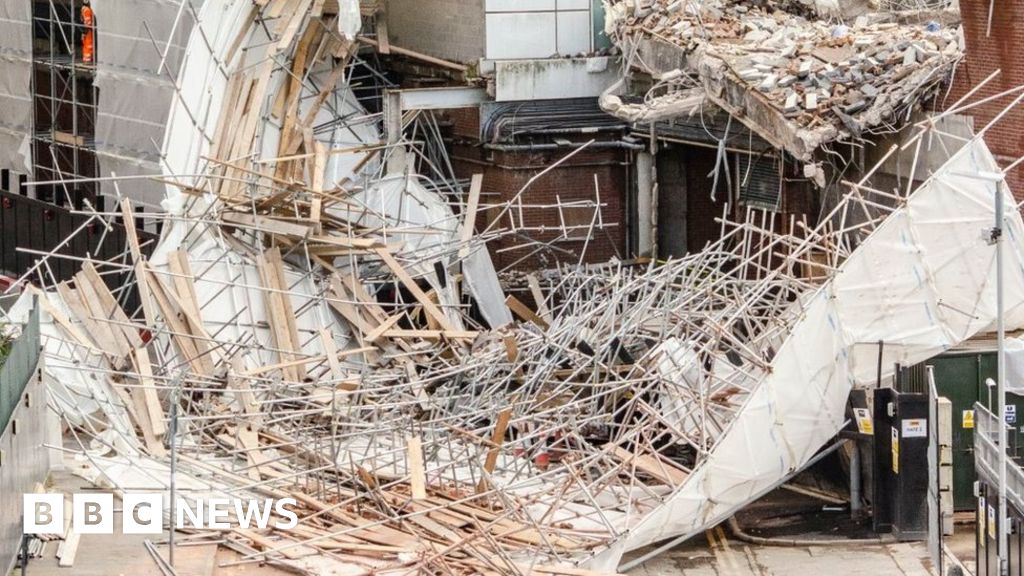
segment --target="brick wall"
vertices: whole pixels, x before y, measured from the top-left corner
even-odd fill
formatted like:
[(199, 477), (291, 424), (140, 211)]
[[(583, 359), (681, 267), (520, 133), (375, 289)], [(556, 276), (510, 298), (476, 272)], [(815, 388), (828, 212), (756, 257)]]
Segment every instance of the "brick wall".
[[(624, 164), (629, 158), (629, 152), (622, 150), (606, 149), (582, 152), (534, 182), (523, 196), (524, 205), (556, 204), (556, 195), (563, 203), (595, 199), (595, 174), (602, 204), (608, 204), (601, 210), (605, 224), (618, 224), (598, 231), (586, 242), (582, 240), (556, 242), (557, 249), (545, 249), (532, 254), (537, 247), (518, 247), (526, 243), (525, 238), (505, 237), (491, 244), (492, 253), (498, 270), (517, 262), (514, 269), (522, 271), (552, 267), (559, 262), (577, 262), (586, 244), (584, 263), (604, 263), (614, 256), (625, 257), (626, 220), (625, 203), (628, 170)], [(500, 152), (487, 150), (477, 144), (458, 143), (453, 146), (452, 160), (458, 178), (467, 178), (476, 173), (484, 173), (482, 203), (496, 204), (510, 201), (529, 180), (566, 155), (568, 151), (522, 152)], [(535, 240), (548, 242), (560, 237), (560, 216), (557, 208), (529, 209), (524, 211), (524, 225), (530, 227), (546, 226), (550, 231), (527, 233)], [(482, 230), (498, 213), (499, 209), (491, 208), (483, 219), (478, 219), (478, 230)], [(565, 210), (566, 220), (580, 219), (586, 215), (580, 211)], [(507, 217), (500, 222), (500, 228), (508, 228), (509, 222)], [(458, 121), (454, 115), (453, 120), (458, 127)]]
[(388, 0), (388, 29), (389, 39), (394, 45), (442, 58), (459, 62), (471, 62), (485, 56), (485, 39), (484, 0)]
[[(956, 72), (951, 93), (945, 103), (952, 104), (996, 70), (1001, 70), (1000, 75), (972, 97), (971, 101), (976, 101), (1024, 84), (1024, 6), (1022, 2), (997, 2), (990, 37), (986, 32), (990, 0), (960, 0), (967, 50), (966, 59)], [(986, 135), (986, 141), (992, 151), (1004, 166), (1024, 155), (1024, 107), (1017, 106)], [(976, 130), (980, 130), (1015, 97), (1009, 96), (965, 112), (973, 117)], [(1019, 167), (1009, 174), (1008, 181), (1018, 199), (1024, 199), (1024, 171)]]
[(480, 136), (480, 110), (473, 108), (463, 108), (445, 111), (452, 126), (452, 133), (455, 138), (471, 141), (476, 141)]

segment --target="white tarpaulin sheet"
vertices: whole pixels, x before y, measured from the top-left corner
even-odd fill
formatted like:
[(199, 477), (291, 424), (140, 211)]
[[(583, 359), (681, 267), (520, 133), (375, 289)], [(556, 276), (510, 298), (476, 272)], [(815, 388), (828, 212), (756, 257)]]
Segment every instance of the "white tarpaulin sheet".
[[(160, 155), (168, 112), (175, 97), (175, 85), (184, 57), (184, 50), (193, 26), (194, 16), (202, 6), (204, 0), (94, 0), (92, 4), (96, 19), (96, 69), (95, 84), (99, 91), (95, 138), (100, 176), (154, 175), (161, 171)], [(112, 196), (118, 192), (151, 209), (157, 207), (163, 196), (163, 186), (147, 179), (128, 179), (116, 183), (105, 181), (100, 184), (103, 193)]]
[(24, 156), (25, 148), (23, 144), (31, 133), (32, 117), (31, 83), (32, 65), (31, 1), (0, 1), (0, 88), (0, 168), (8, 168), (21, 172), (29, 172), (30, 160)]
[(985, 232), (994, 223), (994, 198), (997, 191), (1006, 197), (1006, 275), (1007, 327), (1024, 326), (1024, 227), (1008, 187), (978, 175), (1000, 171), (982, 140), (963, 148), (862, 244), (811, 300), (772, 363), (772, 369), (753, 392), (707, 460), (688, 477), (686, 483), (592, 562), (592, 568), (614, 570), (623, 553), (668, 538), (692, 535), (718, 523), (769, 490), (809, 460), (842, 427), (848, 394), (854, 386), (873, 384), (878, 364), (877, 341), (886, 341), (882, 366), (914, 365), (988, 328), (996, 318), (995, 247), (987, 242)]

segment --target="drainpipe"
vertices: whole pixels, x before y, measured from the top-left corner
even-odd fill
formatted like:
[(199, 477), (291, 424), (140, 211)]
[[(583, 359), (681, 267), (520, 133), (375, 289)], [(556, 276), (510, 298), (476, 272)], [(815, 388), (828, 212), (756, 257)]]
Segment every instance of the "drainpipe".
[(862, 487), (860, 444), (854, 441), (849, 464), (850, 504), (850, 509), (851, 517), (855, 520), (860, 519), (862, 508)]
[(577, 149), (586, 146), (588, 150), (599, 149), (609, 149), (642, 150), (646, 148), (643, 144), (624, 141), (622, 140), (604, 141), (588, 143), (586, 142), (572, 142), (563, 144), (555, 143), (520, 144), (508, 144), (488, 143), (483, 145), (483, 149), (505, 152), (521, 152), (555, 151), (562, 149)]
[(654, 244), (654, 229), (651, 218), (653, 205), (654, 190), (653, 167), (653, 155), (645, 150), (637, 154), (636, 165), (637, 189), (638, 257), (648, 257), (652, 256)]

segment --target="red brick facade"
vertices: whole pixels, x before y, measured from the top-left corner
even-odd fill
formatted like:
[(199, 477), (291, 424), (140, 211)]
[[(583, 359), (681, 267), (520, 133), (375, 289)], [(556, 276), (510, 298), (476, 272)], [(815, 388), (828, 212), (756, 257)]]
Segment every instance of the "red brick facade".
[[(530, 245), (526, 237), (506, 236), (490, 245), (497, 269), (513, 265), (519, 271), (554, 267), (558, 262), (578, 262), (586, 244), (584, 263), (603, 263), (614, 257), (625, 258), (627, 222), (625, 198), (629, 187), (630, 151), (615, 149), (584, 150), (532, 183), (522, 197), (524, 205), (556, 205), (559, 199), (564, 203), (595, 200), (595, 178), (603, 207), (601, 216), (607, 228), (598, 231), (588, 240), (559, 240), (553, 244), (556, 248), (537, 251), (538, 245)], [(472, 109), (451, 111), (450, 116), (456, 141), (451, 150), (452, 163), (459, 178), (468, 178), (477, 173), (484, 173), (482, 203), (495, 205), (509, 202), (535, 176), (572, 152), (569, 148), (539, 151), (502, 151), (486, 149), (479, 141), (478, 111)], [(546, 227), (545, 231), (531, 230), (522, 234), (539, 242), (550, 242), (560, 238), (562, 217), (568, 222), (585, 220), (594, 215), (592, 211), (564, 209), (561, 216), (557, 207), (524, 210), (522, 225), (529, 228)], [(478, 222), (478, 232), (498, 215), (499, 209), (491, 208)], [(506, 216), (495, 228), (508, 229), (511, 224)], [(584, 234), (579, 230), (574, 236)]]
[[(987, 34), (990, 0), (960, 0), (967, 49), (966, 58), (956, 72), (951, 93), (945, 102), (948, 107), (996, 70), (1001, 70), (1000, 74), (985, 87), (977, 92), (971, 101), (978, 101), (1024, 84), (1024, 3), (1015, 1), (995, 3), (995, 13), (992, 20), (991, 36)], [(1018, 106), (987, 133), (985, 142), (1004, 166), (1024, 156), (1024, 106)], [(975, 108), (965, 113), (974, 117), (975, 130), (980, 130), (996, 116), (1018, 93)], [(1024, 171), (1019, 167), (1009, 174), (1008, 181), (1016, 196), (1024, 200)]]

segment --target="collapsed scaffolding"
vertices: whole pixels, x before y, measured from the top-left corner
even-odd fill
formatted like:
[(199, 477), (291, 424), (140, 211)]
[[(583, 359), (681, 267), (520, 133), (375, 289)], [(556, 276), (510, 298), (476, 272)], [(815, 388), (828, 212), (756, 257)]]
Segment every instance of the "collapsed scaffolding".
[[(236, 526), (224, 533), (195, 530), (195, 538), (221, 538), (249, 561), (278, 563), (309, 574), (586, 574), (615, 570), (625, 552), (668, 538), (692, 535), (712, 526), (801, 470), (843, 428), (849, 390), (875, 383), (877, 366), (918, 363), (986, 329), (995, 320), (994, 247), (985, 234), (994, 220), (994, 194), (1006, 196), (1008, 327), (1024, 326), (1024, 225), (980, 131), (918, 189), (877, 190), (864, 177), (822, 222), (781, 222), (772, 214), (750, 210), (740, 222), (721, 220), (721, 239), (697, 254), (665, 263), (566, 267), (528, 278), (533, 306), (503, 293), (487, 254), (486, 241), (517, 230), (522, 202), (484, 206), (477, 177), (464, 204), (450, 201), (410, 173), (393, 170), (412, 147), (400, 140), (382, 141), (345, 80), (358, 43), (343, 1), (334, 13), (312, 0), (271, 0), (262, 6), (227, 0), (205, 3), (197, 15), (165, 141), (166, 212), (146, 215), (164, 223), (161, 241), (151, 253), (135, 239), (130, 201), (118, 213), (92, 213), (101, 226), (120, 217), (130, 236), (120, 260), (84, 262), (73, 283), (53, 283), (44, 257), (26, 278), (37, 282), (10, 314), (17, 321), (37, 299), (46, 316), (42, 328), (52, 405), (67, 426), (69, 445), (77, 473), (114, 492), (169, 489), (173, 446), (176, 489), (188, 500), (210, 496), (296, 498), (300, 523), (287, 531)], [(905, 146), (928, 150), (932, 123)], [(590, 234), (597, 223), (601, 200), (595, 198)], [(138, 310), (126, 306), (137, 293)]]

